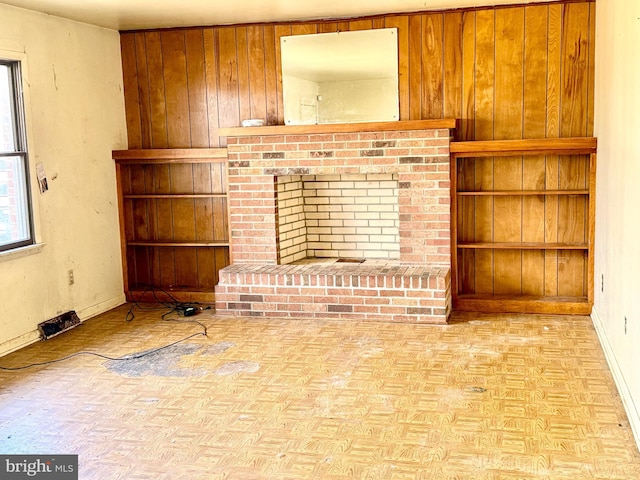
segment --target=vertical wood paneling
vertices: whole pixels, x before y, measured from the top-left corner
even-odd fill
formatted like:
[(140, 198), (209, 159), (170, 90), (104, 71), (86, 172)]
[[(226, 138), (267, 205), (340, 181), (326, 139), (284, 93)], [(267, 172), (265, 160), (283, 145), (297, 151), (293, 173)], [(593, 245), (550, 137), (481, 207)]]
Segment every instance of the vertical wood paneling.
[(292, 31), (290, 25), (277, 25), (275, 28), (275, 37), (276, 59), (276, 71), (277, 93), (278, 112), (277, 117), (277, 124), (282, 125), (284, 124), (284, 105), (282, 87), (282, 72), (281, 51), (280, 47), (281, 37), (291, 35)]
[(173, 121), (167, 122), (168, 143), (173, 147), (190, 147), (191, 141), (189, 107), (189, 95), (186, 64), (185, 39), (184, 31), (165, 31), (161, 35), (163, 58), (165, 91), (167, 115)]
[(410, 89), (409, 66), (409, 16), (393, 16), (385, 18), (385, 28), (397, 28), (398, 38), (398, 72), (399, 94), (399, 102), (400, 120), (408, 120), (410, 117)]
[[(131, 146), (182, 147), (188, 131), (194, 146), (202, 143), (204, 122), (209, 133), (209, 146), (218, 146), (215, 130), (219, 126), (239, 126), (242, 116), (262, 116), (270, 123), (283, 124), (280, 58), (280, 36), (368, 28), (398, 28), (399, 60), (399, 97), (401, 120), (452, 116), (461, 117), (460, 140), (493, 139), (495, 101), (492, 78), (501, 71), (502, 65), (493, 61), (500, 52), (493, 46), (493, 18), (496, 13), (524, 7), (488, 8), (473, 11), (398, 15), (347, 21), (152, 31), (144, 33), (122, 33), (121, 38), (128, 131)], [(546, 32), (537, 26), (527, 33), (527, 41), (541, 48), (539, 62), (547, 62), (547, 101), (524, 110), (528, 122), (545, 120), (548, 136), (587, 135), (592, 127), (592, 112), (595, 8), (592, 2), (567, 3), (527, 7), (530, 13), (548, 11), (548, 28)], [(203, 91), (206, 96), (205, 107), (201, 106)], [(539, 36), (547, 37), (546, 46)]]
[[(549, 5), (547, 52), (547, 91), (546, 114), (546, 132), (548, 138), (560, 137), (561, 80), (562, 61), (561, 52), (562, 30), (562, 19), (563, 5)], [(548, 249), (545, 253), (545, 285), (544, 292), (545, 296), (554, 296), (558, 294), (558, 251)], [(558, 241), (558, 196), (548, 196), (545, 201), (545, 242), (553, 243)], [(558, 156), (547, 156), (545, 162), (545, 179), (547, 189), (559, 189), (558, 174)]]
[(237, 50), (236, 48), (239, 95), (239, 107), (240, 121), (247, 119), (253, 118), (251, 114), (251, 94), (248, 42), (247, 36), (248, 32), (248, 27), (236, 27), (236, 40)]
[[(458, 242), (471, 242), (475, 241), (476, 211), (476, 197), (469, 196), (458, 197)], [(471, 293), (475, 292), (475, 275), (476, 251), (472, 249), (462, 249), (459, 253), (459, 274), (458, 283), (462, 292)], [(457, 170), (458, 188), (459, 191), (473, 191), (475, 188), (475, 165), (476, 159), (471, 158), (458, 160)]]
[[(588, 129), (589, 110), (588, 106), (589, 44), (590, 28), (585, 28), (589, 23), (590, 7), (588, 3), (572, 3), (564, 5), (562, 55), (562, 81), (561, 136), (586, 136)], [(583, 197), (561, 197), (558, 204), (559, 218), (563, 220), (560, 232), (562, 241), (584, 241), (587, 227), (587, 199)], [(576, 251), (559, 252), (558, 281), (559, 294), (568, 296), (585, 295), (585, 261), (584, 252)], [(575, 186), (588, 184), (586, 159), (576, 156), (561, 159), (559, 163), (559, 173), (561, 185)]]
[(443, 118), (443, 80), (444, 74), (443, 69), (444, 59), (443, 14), (430, 14), (422, 16), (422, 47), (421, 51), (422, 61), (422, 94), (421, 113), (420, 118)]
[(588, 68), (587, 83), (588, 81), (587, 92), (587, 136), (593, 136), (594, 120), (594, 95), (595, 65), (595, 41), (596, 34), (595, 29), (596, 23), (595, 19), (596, 11), (596, 6), (595, 2), (590, 4), (589, 21), (589, 54), (588, 59), (589, 63)]
[(185, 30), (185, 45), (187, 74), (188, 94), (190, 137), (191, 148), (205, 148), (209, 146), (208, 111), (206, 81), (206, 73), (204, 47), (204, 31), (201, 29)]
[[(456, 133), (458, 139), (472, 140), (475, 136), (475, 53), (476, 31), (476, 15), (474, 11), (462, 13), (462, 26), (461, 75), (462, 105), (460, 131)], [(475, 293), (475, 279), (476, 251), (469, 249), (465, 249), (460, 252), (459, 264), (459, 279), (458, 284), (462, 292)], [(462, 208), (462, 215), (458, 230), (463, 236), (463, 240), (475, 241), (475, 219), (476, 197), (464, 197), (459, 200), (459, 204)], [(472, 191), (475, 187), (475, 174), (476, 170), (475, 159), (462, 159), (459, 164), (460, 170), (458, 176), (462, 190)], [(448, 90), (445, 90), (445, 100), (449, 97)], [(451, 19), (451, 13), (446, 17)], [(445, 42), (445, 48), (450, 49)], [(445, 59), (450, 58), (447, 53)]]
[[(495, 53), (495, 12), (491, 10), (476, 12), (475, 81), (475, 110), (476, 114), (475, 129), (475, 139), (480, 140), (493, 140), (494, 111)], [(490, 250), (480, 250), (475, 253), (475, 293), (494, 293), (494, 253)], [(475, 241), (494, 241), (493, 221), (494, 201), (492, 197), (478, 197), (476, 203)], [(476, 184), (473, 190), (492, 190), (494, 186), (494, 163), (492, 158), (482, 158), (475, 161), (476, 170), (475, 174)]]
[[(173, 230), (172, 241), (196, 241), (196, 214), (194, 199), (171, 199), (171, 209), (173, 217)], [(197, 262), (196, 249), (192, 247), (175, 248), (175, 274), (177, 287), (193, 284), (192, 278), (197, 269)], [(174, 164), (169, 166), (171, 178), (171, 193), (190, 193), (194, 191), (194, 181), (193, 164)]]
[(412, 120), (420, 119), (422, 114), (422, 16), (411, 16), (409, 19), (409, 43), (410, 47), (409, 52), (409, 119)]
[(364, 30), (369, 30), (373, 28), (373, 24), (372, 19), (361, 19), (357, 20), (354, 20), (349, 22), (349, 30), (351, 31)]
[(276, 50), (277, 50), (276, 43), (275, 27), (272, 25), (264, 26), (264, 61), (265, 91), (266, 115), (265, 120), (268, 125), (274, 125), (278, 124), (278, 98), (277, 91), (279, 90), (277, 81), (276, 66), (277, 59)]
[(218, 93), (219, 117), (219, 122), (221, 127), (228, 127), (240, 125), (240, 106), (238, 86), (238, 73), (236, 47), (236, 32), (234, 27), (223, 27), (218, 30), (219, 39), (218, 68), (219, 77), (218, 82), (219, 95)]
[(142, 148), (142, 139), (140, 119), (140, 100), (138, 94), (138, 78), (135, 43), (135, 33), (121, 34), (121, 53), (123, 69), (123, 82), (126, 116), (126, 121), (128, 137), (128, 144), (129, 148)]
[(462, 101), (462, 109), (461, 130), (458, 135), (459, 140), (466, 140), (470, 141), (475, 139), (475, 118), (476, 114), (475, 99), (475, 77), (476, 17), (475, 12), (464, 12), (462, 20)]
[(524, 104), (523, 129), (523, 138), (544, 138), (546, 134), (546, 110), (540, 106), (546, 104), (547, 92), (547, 68), (548, 18), (549, 7), (546, 5), (525, 7), (525, 18), (524, 59), (524, 83), (523, 100)]
[(267, 119), (265, 63), (266, 61), (264, 31), (263, 27), (257, 26), (252, 26), (247, 28), (247, 42), (249, 65), (249, 81), (250, 103), (250, 118)]
[[(327, 23), (322, 23), (318, 25), (318, 33), (331, 33), (339, 31), (337, 22), (325, 22)], [(346, 26), (348, 30), (348, 26), (349, 28), (348, 22)]]
[[(538, 106), (546, 102), (547, 88), (547, 59), (548, 5), (525, 7), (524, 82), (524, 99), (523, 138), (544, 138), (546, 133), (546, 111)], [(545, 197), (528, 197), (522, 197), (522, 242), (544, 242)], [(544, 296), (544, 251), (522, 251), (522, 295)], [(535, 156), (526, 158), (523, 163), (523, 174), (522, 189), (527, 190), (541, 190), (545, 188), (545, 156)]]
[[(495, 60), (496, 64), (494, 138), (499, 139), (523, 138), (523, 64), (525, 35), (524, 34), (524, 8), (520, 8), (498, 9), (495, 13)], [(522, 198), (517, 196), (501, 196), (494, 199), (493, 221), (494, 225), (494, 241), (503, 242), (519, 242), (522, 238)], [(515, 250), (496, 250), (494, 254), (494, 294), (520, 294), (522, 290), (522, 252)], [(499, 190), (517, 190), (522, 188), (523, 162), (521, 158), (499, 157), (494, 160), (494, 189)]]
[[(121, 33), (125, 104), (130, 148), (224, 147), (226, 140), (218, 137), (217, 128), (239, 126), (242, 118), (264, 118), (268, 124), (284, 124), (280, 40), (282, 36), (377, 28), (398, 28), (400, 120), (459, 117), (458, 140), (480, 140), (593, 135), (595, 2), (577, 2), (513, 7), (488, 7), (462, 11), (404, 14), (346, 20), (248, 26), (229, 26)], [(518, 198), (465, 197), (458, 200), (462, 217), (456, 220), (460, 237), (472, 241), (516, 240), (521, 241), (583, 241), (587, 232), (586, 199), (551, 196)], [(585, 255), (580, 251), (560, 252), (552, 251), (518, 253), (519, 258), (501, 258), (514, 253), (467, 249), (459, 257), (461, 289), (471, 293), (516, 292), (534, 295), (581, 294), (587, 287)], [(460, 160), (457, 184), (463, 189), (524, 188), (564, 188), (569, 180), (581, 184), (587, 181), (585, 159), (548, 157), (527, 158), (519, 162), (491, 158)], [(153, 280), (167, 285), (184, 280), (167, 262), (174, 264), (174, 250), (141, 247), (136, 254), (136, 267)], [(153, 233), (171, 236), (165, 215), (172, 217), (170, 206), (158, 199), (135, 211), (145, 216)], [(193, 250), (199, 284), (211, 281), (203, 265), (213, 263), (224, 265), (229, 253), (223, 248)], [(195, 218), (206, 215), (226, 216), (226, 203), (216, 200), (194, 202)], [(161, 170), (155, 170), (156, 189), (168, 191)], [(195, 234), (198, 238), (211, 227), (195, 222)], [(503, 213), (517, 216), (521, 222), (505, 222)], [(216, 220), (213, 236), (226, 235)]]
[(568, 3), (564, 7), (562, 38), (562, 83), (561, 136), (565, 137), (574, 136), (586, 136), (588, 113), (587, 100), (589, 44), (589, 30), (588, 25), (590, 8), (588, 3)]
[(205, 78), (207, 106), (207, 113), (209, 144), (210, 147), (217, 147), (221, 146), (219, 137), (217, 133), (217, 129), (219, 125), (218, 90), (218, 65), (217, 30), (209, 28), (203, 31), (203, 38), (205, 57)]
[(169, 147), (169, 143), (167, 133), (167, 125), (169, 122), (168, 113), (166, 107), (163, 57), (160, 33), (158, 32), (145, 33), (145, 41), (147, 52), (147, 63), (149, 71), (149, 87), (151, 127), (151, 142), (153, 148), (165, 148)]
[(307, 23), (303, 24), (293, 24), (291, 27), (291, 35), (301, 35), (314, 34), (318, 33), (317, 30), (317, 25), (312, 23)]
[(463, 85), (462, 76), (463, 72), (462, 51), (462, 12), (444, 13), (444, 28), (443, 48), (441, 51), (443, 58), (444, 73), (443, 98), (443, 110), (442, 114), (443, 118), (453, 118), (460, 119), (463, 114), (463, 108), (462, 91)]
[(150, 106), (148, 68), (146, 54), (146, 41), (144, 33), (137, 33), (135, 36), (135, 43), (138, 78), (138, 88), (140, 112), (141, 132), (141, 148), (151, 148), (152, 143), (151, 134), (151, 113)]

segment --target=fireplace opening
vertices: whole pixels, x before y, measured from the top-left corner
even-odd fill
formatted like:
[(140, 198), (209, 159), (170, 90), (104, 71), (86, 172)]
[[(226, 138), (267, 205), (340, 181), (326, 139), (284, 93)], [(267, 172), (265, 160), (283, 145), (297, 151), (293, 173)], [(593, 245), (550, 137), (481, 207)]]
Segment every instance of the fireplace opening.
[(372, 173), (367, 174), (303, 175), (280, 175), (276, 177), (277, 207), (276, 219), (278, 239), (278, 256), (280, 265), (315, 259), (333, 259), (345, 262), (360, 262), (371, 259), (400, 259), (398, 188), (397, 174)]

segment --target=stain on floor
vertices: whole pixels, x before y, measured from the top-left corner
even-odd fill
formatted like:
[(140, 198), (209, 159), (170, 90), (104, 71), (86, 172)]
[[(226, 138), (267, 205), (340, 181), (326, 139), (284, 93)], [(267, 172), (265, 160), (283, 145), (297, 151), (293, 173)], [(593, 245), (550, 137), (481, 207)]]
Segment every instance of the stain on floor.
[(155, 351), (149, 350), (137, 353), (135, 356), (143, 355), (142, 357), (123, 360), (110, 360), (104, 363), (107, 368), (114, 373), (130, 377), (152, 376), (169, 377), (206, 376), (207, 370), (202, 368), (195, 369), (181, 366), (179, 364), (183, 357), (191, 355), (201, 349), (201, 345), (189, 344), (178, 344), (164, 349)]
[[(212, 366), (206, 363), (198, 365), (198, 358), (218, 355), (237, 345), (233, 342), (220, 342), (205, 346), (187, 343), (174, 345), (166, 348), (147, 350), (131, 355), (135, 358), (105, 361), (104, 366), (114, 373), (129, 377), (155, 376), (162, 377), (191, 377), (204, 376), (212, 372)], [(224, 363), (213, 372), (217, 375), (230, 375), (242, 372), (255, 372), (260, 368), (257, 363), (249, 361), (235, 361)]]
[(229, 362), (224, 364), (216, 370), (214, 373), (219, 376), (224, 376), (231, 375), (242, 372), (247, 372), (252, 373), (258, 371), (260, 367), (258, 363), (250, 361), (235, 361), (233, 362)]

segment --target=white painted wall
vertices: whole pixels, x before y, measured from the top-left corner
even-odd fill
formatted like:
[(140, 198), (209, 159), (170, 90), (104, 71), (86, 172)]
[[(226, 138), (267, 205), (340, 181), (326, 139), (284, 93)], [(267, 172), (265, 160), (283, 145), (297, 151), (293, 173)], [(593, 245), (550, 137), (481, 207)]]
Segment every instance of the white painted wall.
[[(35, 164), (42, 161), (48, 177), (49, 191), (39, 194), (36, 183), (32, 181), (37, 220), (37, 239), (45, 244), (37, 251), (23, 256), (5, 255), (0, 258), (0, 355), (37, 339), (37, 324), (66, 311), (76, 310), (82, 320), (124, 302), (120, 250), (114, 165), (111, 150), (126, 148), (126, 130), (119, 37), (118, 32), (12, 7), (0, 4), (0, 54), (24, 59), (23, 72), (26, 82), (28, 138), (31, 155), (31, 177), (35, 180)], [(69, 269), (75, 270), (75, 285), (68, 286), (67, 273)]]
[(637, 441), (640, 446), (640, 186), (640, 41), (640, 2), (636, 0), (598, 0), (596, 4), (596, 72), (595, 95), (595, 134), (598, 138), (597, 205), (596, 211), (595, 300), (593, 318), (623, 398)]

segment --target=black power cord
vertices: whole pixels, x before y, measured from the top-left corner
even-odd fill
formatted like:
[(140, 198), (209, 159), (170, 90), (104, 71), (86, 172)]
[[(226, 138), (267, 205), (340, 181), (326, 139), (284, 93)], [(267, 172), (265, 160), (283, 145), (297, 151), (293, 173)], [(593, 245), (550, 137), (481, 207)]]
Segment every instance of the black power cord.
[[(190, 317), (203, 310), (210, 309), (210, 306), (203, 306), (198, 302), (180, 302), (170, 293), (160, 287), (150, 285), (146, 285), (140, 296), (150, 292), (153, 296), (154, 301), (162, 307), (143, 307), (136, 298), (126, 315), (125, 320), (129, 322), (133, 320), (135, 316), (133, 312), (135, 308), (142, 310), (155, 310), (168, 309), (168, 311), (162, 315), (162, 319), (168, 321), (191, 323), (195, 323), (203, 327), (204, 335), (207, 336), (207, 327), (195, 319), (183, 320), (172, 318), (167, 318), (167, 316), (176, 313), (181, 316), (186, 317)], [(158, 295), (158, 292), (160, 292), (171, 301), (162, 300)]]
[(174, 342), (143, 353), (127, 355), (120, 357), (112, 357), (98, 353), (85, 351), (77, 352), (61, 358), (44, 362), (34, 363), (18, 367), (6, 367), (0, 366), (0, 370), (11, 371), (17, 371), (39, 366), (44, 366), (64, 361), (77, 356), (85, 355), (94, 356), (108, 360), (115, 361), (126, 361), (138, 359), (150, 355), (178, 344), (197, 336), (204, 335), (206, 334), (203, 332), (199, 332)]
[[(195, 315), (198, 311), (211, 308), (208, 306), (203, 307), (198, 303), (185, 303), (177, 301), (170, 293), (160, 288), (148, 285), (143, 292), (143, 295), (151, 290), (155, 301), (162, 307), (142, 307), (136, 299), (124, 318), (128, 322), (132, 321), (135, 317), (133, 313), (134, 307), (143, 310), (163, 310), (168, 309), (170, 310), (162, 315), (161, 320), (185, 323), (194, 323), (199, 325), (204, 331), (195, 333), (179, 340), (152, 350), (137, 354), (132, 354), (119, 357), (112, 357), (98, 353), (85, 351), (77, 352), (61, 358), (44, 362), (34, 363), (18, 367), (6, 367), (0, 366), (0, 370), (9, 371), (18, 371), (38, 366), (44, 366), (64, 361), (77, 356), (86, 355), (93, 356), (113, 361), (125, 361), (138, 359), (158, 352), (200, 335), (207, 336), (207, 327), (202, 323), (194, 319), (184, 320), (166, 317), (173, 313), (187, 317)], [(171, 302), (163, 301), (157, 296), (157, 291), (161, 292), (169, 298)]]

